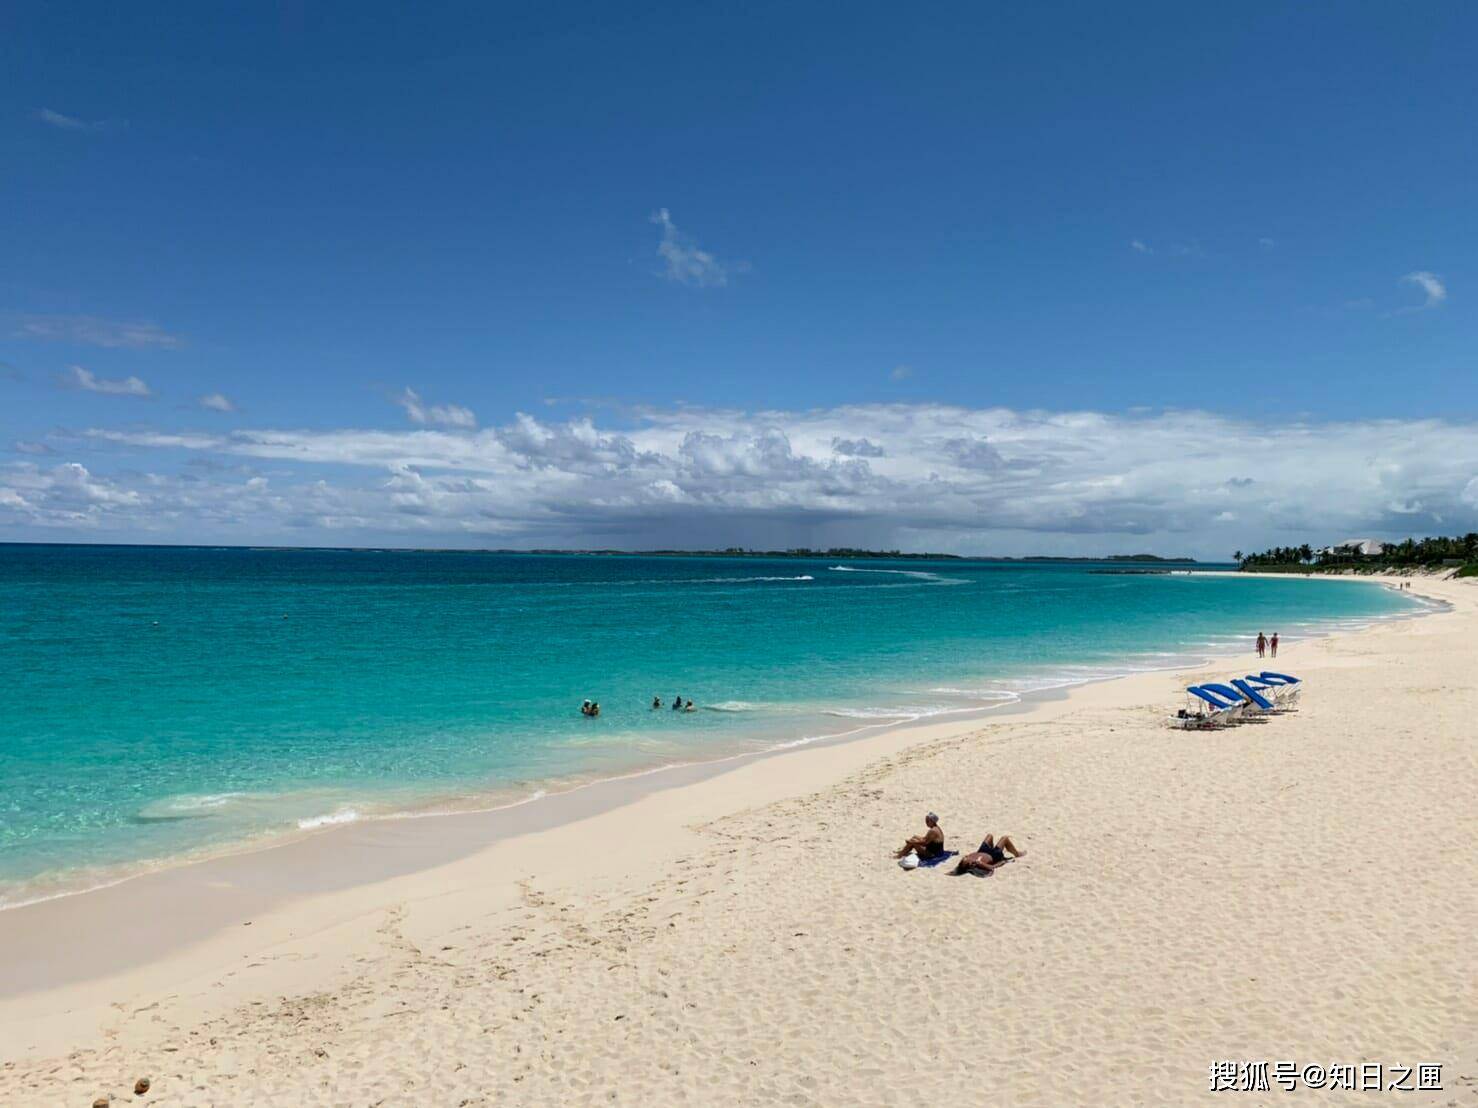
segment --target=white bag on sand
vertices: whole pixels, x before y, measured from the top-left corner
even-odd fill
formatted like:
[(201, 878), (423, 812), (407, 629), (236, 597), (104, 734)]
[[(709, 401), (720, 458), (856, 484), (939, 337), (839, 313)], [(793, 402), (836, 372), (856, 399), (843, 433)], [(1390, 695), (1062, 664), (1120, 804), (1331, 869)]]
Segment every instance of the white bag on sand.
[(901, 858), (898, 863), (900, 867), (906, 870), (910, 870), (917, 869), (920, 863), (917, 853), (911, 852)]

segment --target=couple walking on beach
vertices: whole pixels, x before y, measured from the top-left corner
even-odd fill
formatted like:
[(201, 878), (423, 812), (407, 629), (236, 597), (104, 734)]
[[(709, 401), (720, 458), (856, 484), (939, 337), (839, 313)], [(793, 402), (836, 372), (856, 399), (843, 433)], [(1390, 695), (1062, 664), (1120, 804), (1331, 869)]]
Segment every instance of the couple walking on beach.
[(1265, 657), (1270, 652), (1273, 658), (1277, 657), (1279, 637), (1276, 632), (1269, 638), (1260, 631), (1256, 640), (1256, 651), (1259, 658)]

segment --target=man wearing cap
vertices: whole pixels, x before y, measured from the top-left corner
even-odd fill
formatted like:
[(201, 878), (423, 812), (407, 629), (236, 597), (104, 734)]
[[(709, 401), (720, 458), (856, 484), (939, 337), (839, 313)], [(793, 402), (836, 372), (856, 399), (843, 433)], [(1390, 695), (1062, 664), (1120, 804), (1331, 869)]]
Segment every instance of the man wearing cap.
[(938, 816), (930, 811), (925, 818), (927, 830), (923, 836), (912, 837), (895, 853), (895, 857), (900, 859), (911, 852), (916, 853), (920, 861), (927, 861), (941, 856), (945, 853), (944, 834), (938, 824)]

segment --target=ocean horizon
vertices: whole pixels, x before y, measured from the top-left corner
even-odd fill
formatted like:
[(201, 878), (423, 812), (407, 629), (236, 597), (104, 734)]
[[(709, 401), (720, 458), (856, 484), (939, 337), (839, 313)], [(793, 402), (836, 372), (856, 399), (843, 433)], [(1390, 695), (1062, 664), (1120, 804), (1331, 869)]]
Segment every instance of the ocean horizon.
[[(107, 883), (142, 870), (351, 821), (498, 806), (610, 776), (823, 740), (936, 717), (988, 711), (1042, 690), (1190, 663), (1245, 647), (1260, 630), (1292, 640), (1417, 612), (1420, 602), (1370, 582), (1342, 588), (1303, 579), (1240, 578), (1191, 572), (1123, 573), (1124, 563), (547, 554), (361, 549), (12, 545), (0, 547), (0, 593), (6, 613), (0, 656), (14, 693), (0, 724), (0, 908)], [(601, 703), (599, 719), (580, 715), (583, 699)], [(694, 701), (694, 712), (672, 711), (676, 698)]]

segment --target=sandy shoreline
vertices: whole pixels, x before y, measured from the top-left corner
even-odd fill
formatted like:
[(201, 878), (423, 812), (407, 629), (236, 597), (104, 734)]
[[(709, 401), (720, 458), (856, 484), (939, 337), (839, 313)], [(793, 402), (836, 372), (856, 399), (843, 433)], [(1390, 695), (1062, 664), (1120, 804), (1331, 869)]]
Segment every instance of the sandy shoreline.
[[(953, 1103), (1184, 1103), (1208, 1098), (1207, 1066), (1217, 1058), (1445, 1065), (1441, 1103), (1478, 1103), (1478, 959), (1468, 933), (1478, 913), (1477, 792), (1478, 587), (1419, 579), (1413, 590), (1453, 602), (1452, 612), (1289, 647), (1280, 664), (1312, 678), (1302, 712), (1214, 736), (1180, 735), (1162, 726), (1184, 680), (1159, 672), (1083, 687), (1030, 706), (742, 761), (580, 808), (589, 798), (490, 813), (348, 827), (284, 847), (161, 872), (87, 895), (0, 913), (0, 1028), (6, 1103), (86, 1103), (151, 1076), (150, 1102), (581, 1103), (585, 1101), (883, 1103), (929, 1095)], [(988, 830), (1015, 834), (1030, 854), (987, 881), (897, 871), (885, 854), (930, 806), (962, 841)], [(984, 1046), (993, 1058), (959, 1061)]]

